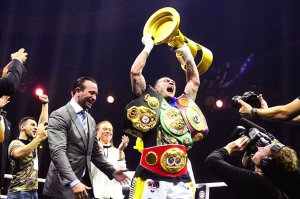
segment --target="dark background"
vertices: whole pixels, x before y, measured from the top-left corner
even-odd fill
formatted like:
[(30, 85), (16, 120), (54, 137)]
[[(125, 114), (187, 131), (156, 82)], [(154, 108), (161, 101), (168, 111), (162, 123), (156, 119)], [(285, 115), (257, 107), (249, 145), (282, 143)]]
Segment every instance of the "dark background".
[[(32, 115), (38, 119), (41, 106), (38, 99), (34, 94), (34, 90), (38, 85), (44, 88), (50, 99), (50, 112), (66, 104), (70, 99), (70, 88), (78, 77), (88, 75), (98, 80), (99, 96), (91, 112), (97, 122), (108, 118), (113, 124), (115, 129), (114, 142), (118, 144), (122, 134), (123, 109), (131, 99), (131, 91), (129, 75), (131, 64), (143, 48), (141, 40), (144, 25), (149, 17), (158, 9), (169, 6), (175, 8), (181, 16), (180, 31), (187, 37), (211, 50), (215, 56), (210, 70), (201, 76), (201, 84), (196, 101), (206, 117), (210, 131), (206, 139), (196, 144), (188, 153), (193, 166), (196, 182), (200, 183), (220, 181), (219, 179), (205, 167), (204, 160), (211, 151), (225, 145), (230, 134), (239, 123), (240, 117), (237, 110), (231, 106), (231, 98), (235, 95), (240, 95), (249, 90), (262, 94), (270, 106), (288, 103), (299, 96), (300, 38), (300, 6), (298, 1), (269, 0), (257, 0), (247, 1), (237, 0), (225, 1), (191, 0), (187, 1), (173, 0), (158, 1), (128, 0), (105, 0), (83, 1), (72, 0), (56, 1), (9, 0), (0, 2), (0, 65), (4, 67), (10, 59), (10, 54), (23, 47), (28, 53), (28, 59), (25, 65), (29, 71), (18, 92), (7, 106), (8, 118), (13, 123), (13, 138), (18, 135), (17, 124), (22, 117)], [(154, 47), (143, 73), (148, 84), (152, 84), (159, 77), (167, 75), (175, 80), (178, 88), (177, 95), (182, 94), (185, 84), (185, 76), (174, 54), (165, 43)], [(300, 152), (300, 135), (298, 126), (262, 121), (255, 122), (276, 136), (279, 140)], [(139, 161), (139, 153), (133, 149), (136, 140), (130, 136), (130, 146), (125, 150), (128, 168), (134, 171)], [(40, 151), (40, 177), (45, 179), (50, 159), (46, 141)], [(227, 191), (215, 187), (210, 198), (221, 198)], [(219, 97), (225, 101), (224, 109), (216, 109), (212, 102)], [(106, 103), (106, 98), (110, 94), (116, 98), (113, 104)]]

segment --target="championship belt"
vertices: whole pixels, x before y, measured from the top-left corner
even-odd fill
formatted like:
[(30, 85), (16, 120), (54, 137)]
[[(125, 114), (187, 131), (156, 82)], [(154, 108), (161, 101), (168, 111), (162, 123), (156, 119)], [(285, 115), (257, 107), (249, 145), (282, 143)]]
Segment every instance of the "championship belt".
[(151, 87), (149, 86), (143, 94), (143, 95), (139, 97), (133, 101), (128, 104), (125, 109), (125, 118), (124, 122), (123, 131), (132, 135), (135, 137), (142, 137), (146, 134), (150, 133), (157, 126), (159, 122), (160, 108), (163, 97), (158, 93)]
[(176, 105), (181, 113), (182, 117), (183, 117), (185, 122), (187, 125), (190, 132), (192, 133), (193, 141), (198, 141), (203, 139), (208, 133), (209, 129), (205, 118), (199, 107), (198, 107), (196, 103), (185, 95), (181, 95), (181, 96), (177, 98)]
[(173, 144), (168, 144), (170, 145), (165, 145), (146, 148), (143, 151), (141, 156), (140, 165), (154, 173), (162, 176), (171, 177), (178, 177), (184, 175), (187, 171), (187, 155), (185, 146), (181, 145)]
[(178, 108), (172, 106), (163, 99), (162, 101), (160, 118), (160, 122), (164, 131), (165, 131), (169, 134), (174, 137), (187, 147), (190, 148), (193, 143), (193, 141), (187, 125), (181, 113)]

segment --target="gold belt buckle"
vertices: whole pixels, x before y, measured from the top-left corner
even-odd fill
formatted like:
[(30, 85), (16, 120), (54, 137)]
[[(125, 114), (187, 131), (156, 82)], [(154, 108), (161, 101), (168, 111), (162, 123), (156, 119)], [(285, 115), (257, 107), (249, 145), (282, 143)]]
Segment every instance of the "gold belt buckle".
[(162, 154), (160, 162), (161, 165), (164, 170), (169, 173), (177, 173), (181, 171), (186, 165), (187, 159), (187, 154), (183, 151), (177, 148), (172, 148), (167, 150)]
[(176, 135), (180, 136), (186, 134), (188, 130), (185, 122), (180, 112), (177, 108), (171, 107), (170, 109), (166, 110), (165, 117), (165, 123), (167, 127), (170, 131)]
[(134, 128), (142, 132), (146, 132), (155, 127), (155, 126), (157, 122), (156, 116), (156, 112), (146, 107), (142, 106), (136, 107), (138, 106), (133, 106), (127, 110), (127, 119), (129, 119), (131, 121)]

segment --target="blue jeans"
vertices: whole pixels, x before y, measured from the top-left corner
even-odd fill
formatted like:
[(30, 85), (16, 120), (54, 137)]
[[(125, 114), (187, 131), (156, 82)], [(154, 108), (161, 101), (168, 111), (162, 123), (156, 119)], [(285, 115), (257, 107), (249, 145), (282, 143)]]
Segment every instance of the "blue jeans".
[(9, 193), (7, 195), (7, 199), (38, 199), (38, 195), (36, 190), (31, 190), (33, 191), (20, 191)]

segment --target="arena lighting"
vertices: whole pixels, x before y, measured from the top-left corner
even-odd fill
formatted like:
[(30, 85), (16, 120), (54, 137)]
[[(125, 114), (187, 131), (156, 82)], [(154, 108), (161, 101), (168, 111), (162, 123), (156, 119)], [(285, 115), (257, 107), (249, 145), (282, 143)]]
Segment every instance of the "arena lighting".
[(114, 97), (112, 96), (108, 96), (107, 99), (108, 104), (109, 103), (113, 103), (114, 101)]
[(40, 95), (44, 94), (44, 89), (40, 87), (36, 87), (38, 88), (35, 88), (35, 94), (38, 96), (42, 96)]
[(227, 96), (223, 97), (216, 97), (214, 102), (213, 105), (213, 109), (216, 110), (224, 110), (228, 108), (230, 104), (229, 101), (229, 97)]
[(221, 99), (217, 99), (215, 102), (216, 107), (219, 109), (223, 108), (224, 104), (223, 100)]

